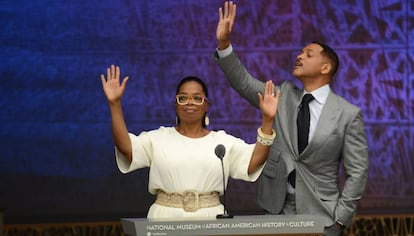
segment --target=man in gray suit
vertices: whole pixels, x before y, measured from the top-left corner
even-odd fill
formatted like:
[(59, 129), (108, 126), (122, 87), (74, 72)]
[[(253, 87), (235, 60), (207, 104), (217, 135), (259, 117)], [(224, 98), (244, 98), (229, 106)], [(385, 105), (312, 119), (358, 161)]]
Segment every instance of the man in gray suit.
[[(321, 43), (311, 43), (305, 47), (297, 57), (294, 65), (292, 74), (302, 82), (304, 88), (297, 88), (293, 83), (286, 81), (275, 89), (281, 91), (277, 113), (274, 124), (278, 136), (272, 146), (269, 158), (258, 183), (257, 204), (270, 214), (308, 214), (317, 215), (323, 218), (325, 225), (324, 235), (341, 235), (341, 229), (350, 225), (356, 212), (357, 202), (362, 196), (367, 181), (369, 160), (365, 130), (361, 110), (333, 92), (329, 85), (338, 67), (339, 62), (336, 53), (329, 47)], [(219, 21), (216, 34), (218, 43), (215, 59), (233, 88), (253, 105), (258, 107), (257, 93), (264, 90), (264, 83), (256, 79), (248, 72), (235, 53), (230, 42), (230, 37), (236, 14), (236, 5), (232, 2), (225, 2), (224, 7), (219, 9)], [(339, 184), (339, 168), (341, 160), (343, 162), (345, 182), (341, 192)], [(304, 97), (311, 98), (303, 104)], [(307, 118), (302, 119), (297, 116)]]

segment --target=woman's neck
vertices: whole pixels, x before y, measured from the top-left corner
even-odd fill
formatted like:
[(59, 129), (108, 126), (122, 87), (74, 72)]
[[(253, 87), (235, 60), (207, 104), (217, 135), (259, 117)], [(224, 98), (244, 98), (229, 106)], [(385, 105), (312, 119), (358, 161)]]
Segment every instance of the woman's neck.
[(208, 130), (203, 127), (198, 125), (196, 126), (185, 125), (179, 124), (179, 125), (175, 127), (178, 132), (183, 135), (192, 138), (198, 138), (206, 136), (209, 132), (209, 130)]

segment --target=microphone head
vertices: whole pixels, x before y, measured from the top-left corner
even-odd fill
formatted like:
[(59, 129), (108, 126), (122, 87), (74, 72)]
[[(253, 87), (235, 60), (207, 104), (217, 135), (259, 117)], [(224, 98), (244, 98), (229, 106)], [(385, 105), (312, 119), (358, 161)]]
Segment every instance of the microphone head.
[(224, 156), (226, 151), (224, 145), (220, 144), (216, 146), (215, 151), (216, 156), (220, 159), (222, 159)]

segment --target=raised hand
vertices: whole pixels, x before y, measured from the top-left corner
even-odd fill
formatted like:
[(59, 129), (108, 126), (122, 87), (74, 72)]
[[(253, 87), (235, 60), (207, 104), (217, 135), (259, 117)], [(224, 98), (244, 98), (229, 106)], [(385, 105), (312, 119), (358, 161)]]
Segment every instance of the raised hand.
[(105, 75), (101, 74), (101, 79), (104, 92), (107, 98), (108, 102), (113, 103), (111, 102), (116, 102), (120, 101), (124, 93), (126, 86), (126, 82), (128, 81), (129, 77), (124, 77), (124, 78), (121, 84), (120, 79), (120, 70), (119, 66), (117, 66), (111, 65), (107, 70), (107, 79), (105, 79)]
[(219, 46), (219, 49), (223, 49), (227, 48), (230, 44), (230, 34), (231, 34), (235, 19), (236, 13), (236, 4), (235, 4), (231, 1), (226, 1), (223, 8), (219, 7), (219, 21), (217, 26), (216, 35), (218, 42)]
[(259, 105), (263, 118), (269, 118), (273, 119), (275, 116), (277, 111), (278, 103), (280, 95), (280, 90), (278, 90), (275, 95), (275, 87), (272, 81), (268, 80), (265, 85), (264, 94), (259, 93), (258, 95), (259, 99)]

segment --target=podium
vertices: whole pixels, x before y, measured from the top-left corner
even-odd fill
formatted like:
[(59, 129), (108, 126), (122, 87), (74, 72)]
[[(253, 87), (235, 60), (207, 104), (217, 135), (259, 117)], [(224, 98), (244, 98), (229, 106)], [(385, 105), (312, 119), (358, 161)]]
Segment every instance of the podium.
[(121, 221), (122, 228), (125, 234), (131, 236), (202, 236), (217, 235), (221, 236), (228, 235), (238, 236), (245, 235), (317, 235), (323, 235), (324, 226), (322, 218), (312, 215), (252, 215), (250, 216), (235, 216), (229, 219), (187, 219), (179, 220), (175, 219), (167, 220), (151, 220), (144, 218), (122, 218)]

